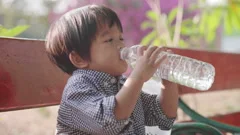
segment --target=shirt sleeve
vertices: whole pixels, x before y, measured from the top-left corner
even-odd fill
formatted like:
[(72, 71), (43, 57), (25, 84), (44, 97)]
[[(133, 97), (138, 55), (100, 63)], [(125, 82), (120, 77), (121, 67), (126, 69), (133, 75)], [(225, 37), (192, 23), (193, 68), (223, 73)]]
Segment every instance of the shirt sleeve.
[(143, 92), (141, 94), (142, 103), (144, 111), (145, 123), (146, 126), (157, 126), (162, 130), (167, 130), (171, 129), (176, 118), (168, 118), (162, 110), (161, 106), (160, 105), (159, 97), (158, 95), (154, 95)]
[(68, 122), (70, 127), (86, 132), (96, 134), (96, 133), (101, 134), (111, 135), (114, 134), (119, 134), (122, 132), (126, 132), (126, 130), (130, 130), (132, 126), (130, 119), (122, 120), (116, 120), (114, 113), (113, 114), (116, 103), (116, 101), (115, 96), (110, 96), (106, 97), (98, 91), (93, 87), (91, 85), (85, 84), (75, 84), (74, 86), (69, 89), (78, 89), (74, 91), (68, 90), (71, 91), (67, 94), (66, 98), (63, 103), (69, 111), (69, 115), (68, 113), (67, 115), (69, 118), (65, 120), (69, 120), (72, 122)]

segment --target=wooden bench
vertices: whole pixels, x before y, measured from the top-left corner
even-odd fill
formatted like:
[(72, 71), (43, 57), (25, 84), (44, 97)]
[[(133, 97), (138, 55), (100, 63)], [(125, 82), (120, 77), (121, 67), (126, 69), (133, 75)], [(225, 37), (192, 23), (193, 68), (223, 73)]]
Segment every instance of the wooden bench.
[[(57, 68), (52, 65), (45, 54), (44, 41), (40, 40), (19, 39), (13, 38), (0, 38), (0, 112), (33, 108), (58, 105), (60, 101), (63, 88), (69, 76), (65, 74)], [(211, 63), (216, 68), (216, 74), (214, 83), (210, 90), (205, 92), (215, 92), (233, 89), (236, 88), (240, 88), (240, 54), (236, 54), (219, 52), (213, 52), (171, 48), (174, 52), (174, 53), (198, 59)], [(232, 125), (240, 125), (240, 111), (239, 113), (229, 114), (222, 116), (217, 116), (213, 119)], [(180, 95), (191, 93), (199, 93), (200, 91), (182, 86), (180, 86)], [(231, 118), (235, 118), (235, 120), (230, 120)], [(235, 121), (237, 117), (239, 121)]]

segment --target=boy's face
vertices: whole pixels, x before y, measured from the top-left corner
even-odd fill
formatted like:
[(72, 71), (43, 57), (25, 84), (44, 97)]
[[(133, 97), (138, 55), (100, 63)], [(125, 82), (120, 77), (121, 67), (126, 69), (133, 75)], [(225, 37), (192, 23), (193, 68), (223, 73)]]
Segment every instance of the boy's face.
[(94, 40), (91, 46), (90, 50), (90, 54), (91, 60), (89, 63), (89, 69), (95, 70), (108, 73), (114, 76), (118, 76), (124, 73), (127, 69), (127, 63), (123, 60), (121, 60), (120, 55), (120, 49), (124, 47), (125, 45), (123, 40), (122, 33), (119, 29), (115, 23), (110, 29), (106, 24), (106, 27), (101, 28), (96, 36), (96, 40)]

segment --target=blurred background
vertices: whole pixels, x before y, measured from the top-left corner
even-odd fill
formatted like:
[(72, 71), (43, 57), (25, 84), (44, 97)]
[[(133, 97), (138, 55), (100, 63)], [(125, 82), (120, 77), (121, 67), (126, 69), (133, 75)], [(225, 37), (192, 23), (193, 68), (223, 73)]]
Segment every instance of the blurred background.
[(117, 12), (122, 22), (124, 30), (125, 40), (127, 45), (139, 44), (140, 43), (145, 44), (164, 45), (176, 47), (200, 49), (217, 50), (236, 52), (240, 52), (240, 46), (237, 45), (240, 41), (239, 37), (240, 33), (240, 15), (239, 0), (159, 0), (161, 1), (153, 0), (123, 0), (119, 1), (113, 0), (33, 0), (0, 0), (0, 24), (2, 28), (11, 29), (20, 25), (27, 25), (28, 27), (24, 32), (16, 37), (27, 38), (44, 39), (50, 25), (53, 22), (69, 10), (89, 4), (103, 4), (111, 8)]
[[(71, 10), (89, 4), (103, 4), (113, 9), (118, 14), (123, 26), (125, 43), (129, 46), (136, 44), (164, 46), (181, 48), (196, 49), (210, 51), (221, 51), (233, 53), (240, 53), (240, 0), (123, 0), (119, 1), (115, 0), (0, 0), (0, 36), (37, 39), (44, 40), (50, 25), (62, 15)], [(0, 135), (47, 135), (54, 134), (58, 106), (49, 107), (10, 112), (0, 113)], [(222, 92), (215, 94), (186, 95), (184, 98), (194, 108), (204, 115), (214, 115), (221, 110), (221, 113), (240, 110), (238, 103), (240, 102), (240, 93), (234, 90), (226, 93)], [(203, 106), (205, 101), (205, 105), (209, 102), (206, 97), (214, 102), (225, 100), (225, 102), (220, 104), (215, 107)], [(179, 112), (179, 119), (186, 119), (188, 118)]]

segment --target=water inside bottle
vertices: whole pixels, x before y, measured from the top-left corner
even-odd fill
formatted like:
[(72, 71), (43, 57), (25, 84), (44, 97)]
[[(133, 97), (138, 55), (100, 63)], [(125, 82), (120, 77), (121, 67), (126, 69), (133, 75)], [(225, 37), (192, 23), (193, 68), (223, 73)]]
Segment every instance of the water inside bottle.
[[(211, 86), (214, 80), (215, 72), (215, 71), (214, 67), (210, 64), (200, 61), (187, 57), (165, 52), (162, 52), (160, 56), (158, 57), (162, 57), (163, 55), (167, 55), (167, 57), (160, 66), (157, 70), (153, 76), (153, 80), (161, 81), (161, 79), (165, 79), (185, 86), (200, 90), (208, 90)], [(137, 58), (137, 46), (136, 46), (129, 49), (123, 49), (121, 52), (121, 58), (126, 60), (129, 65), (133, 68), (135, 67)]]
[(157, 76), (161, 77), (170, 81), (181, 84), (182, 85), (200, 90), (208, 90), (211, 86), (214, 80), (215, 71), (213, 66), (207, 63), (193, 59), (187, 57), (175, 55), (171, 55), (162, 65), (159, 70)]

